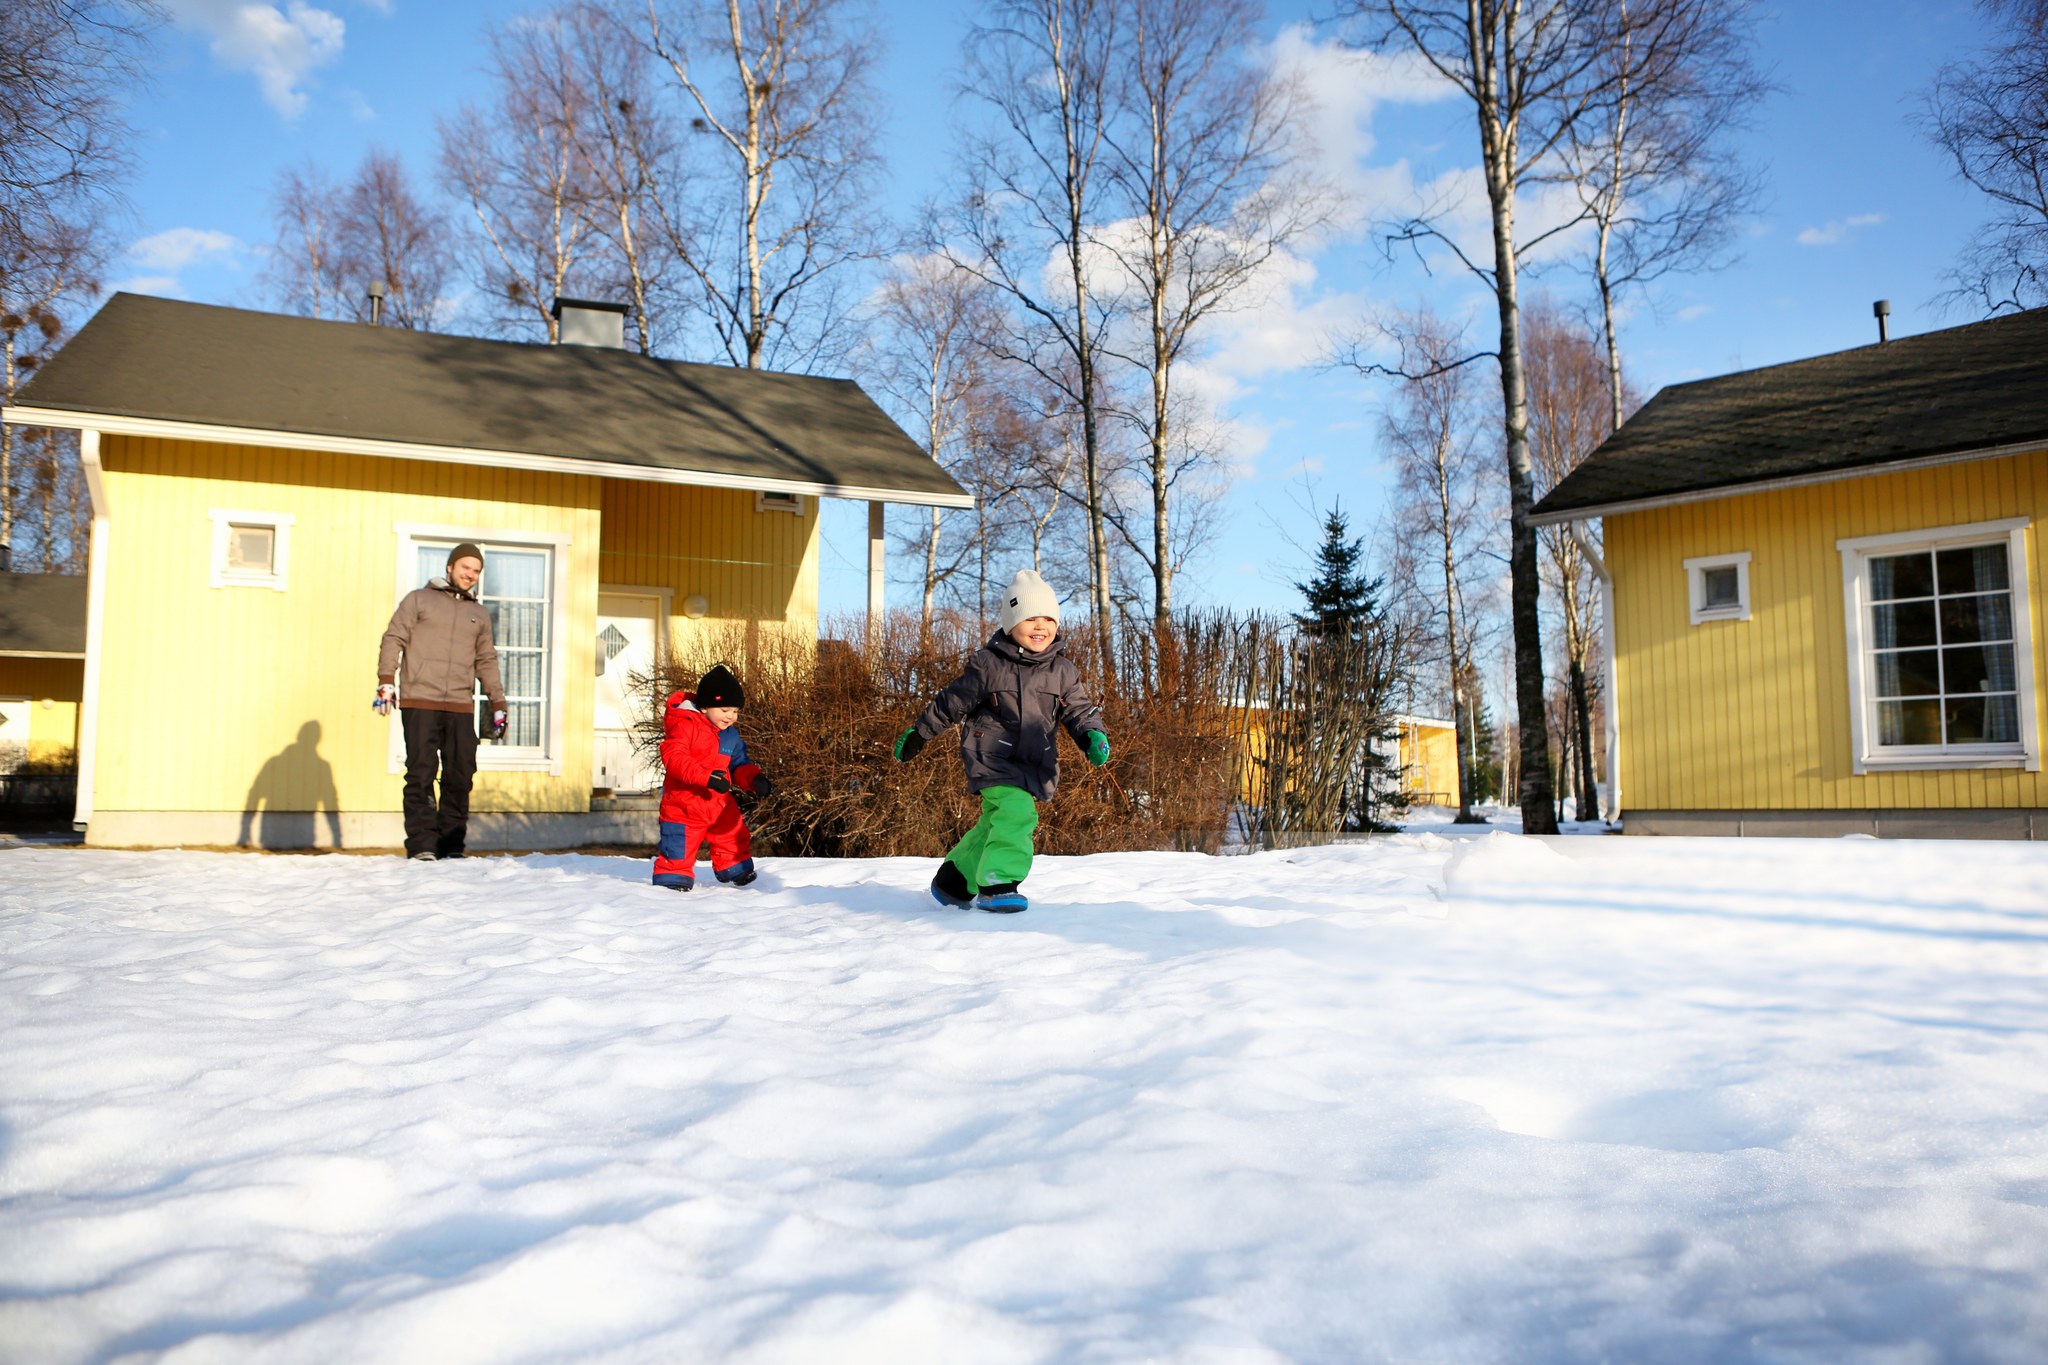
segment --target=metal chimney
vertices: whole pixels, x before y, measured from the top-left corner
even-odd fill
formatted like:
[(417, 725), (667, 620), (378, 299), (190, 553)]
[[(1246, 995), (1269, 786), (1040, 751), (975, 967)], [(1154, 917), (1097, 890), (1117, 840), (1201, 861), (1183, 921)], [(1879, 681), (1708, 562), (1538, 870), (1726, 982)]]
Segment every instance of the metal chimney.
[(384, 280), (372, 280), (366, 289), (370, 305), (370, 323), (377, 326), (381, 321), (384, 302), (388, 292), (388, 286)]
[(1888, 320), (1891, 310), (1890, 300), (1879, 300), (1872, 303), (1873, 312), (1878, 324), (1880, 345), (1888, 342)]
[(557, 344), (596, 346), (623, 349), (625, 345), (625, 317), (629, 306), (625, 304), (558, 297), (551, 308), (551, 314), (558, 321)]

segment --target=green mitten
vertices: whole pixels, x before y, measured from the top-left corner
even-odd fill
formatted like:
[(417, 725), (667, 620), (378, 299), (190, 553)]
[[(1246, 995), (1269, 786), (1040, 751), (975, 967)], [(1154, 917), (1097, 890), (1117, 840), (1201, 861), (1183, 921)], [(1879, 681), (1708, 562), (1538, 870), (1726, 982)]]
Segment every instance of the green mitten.
[(916, 756), (926, 744), (926, 740), (913, 727), (906, 730), (896, 741), (893, 750), (893, 757), (900, 762), (907, 762)]
[(1104, 732), (1097, 730), (1087, 732), (1085, 753), (1088, 760), (1093, 766), (1100, 767), (1108, 761), (1111, 752), (1110, 741)]

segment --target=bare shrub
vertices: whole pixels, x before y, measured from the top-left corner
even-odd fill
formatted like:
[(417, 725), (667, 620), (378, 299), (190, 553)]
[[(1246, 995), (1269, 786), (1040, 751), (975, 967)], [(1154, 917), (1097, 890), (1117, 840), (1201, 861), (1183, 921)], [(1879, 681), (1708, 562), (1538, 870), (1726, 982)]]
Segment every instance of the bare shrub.
[[(1355, 804), (1365, 751), (1386, 707), (1384, 681), (1395, 650), (1360, 646), (1353, 655), (1326, 641), (1304, 654), (1290, 622), (1217, 614), (1185, 614), (1161, 630), (1148, 621), (1127, 624), (1114, 646), (1124, 668), (1107, 687), (1099, 669), (1100, 643), (1086, 625), (1065, 633), (1066, 648), (1096, 693), (1113, 746), (1112, 762), (1095, 770), (1065, 740), (1057, 797), (1042, 807), (1036, 847), (1048, 855), (1151, 849), (1215, 851), (1246, 835), (1270, 845), (1284, 833), (1343, 829), (1341, 811)], [(747, 812), (756, 847), (765, 855), (858, 857), (941, 856), (977, 818), (980, 803), (967, 789), (950, 736), (907, 765), (892, 759), (893, 742), (990, 635), (971, 616), (938, 611), (926, 628), (915, 611), (891, 614), (871, 647), (862, 622), (846, 623), (839, 637), (813, 643), (748, 637), (741, 625), (706, 634), (653, 674), (634, 679), (644, 707), (639, 743), (652, 755), (660, 743), (663, 702), (721, 661), (739, 674), (747, 696), (740, 724), (751, 755), (777, 786)]]

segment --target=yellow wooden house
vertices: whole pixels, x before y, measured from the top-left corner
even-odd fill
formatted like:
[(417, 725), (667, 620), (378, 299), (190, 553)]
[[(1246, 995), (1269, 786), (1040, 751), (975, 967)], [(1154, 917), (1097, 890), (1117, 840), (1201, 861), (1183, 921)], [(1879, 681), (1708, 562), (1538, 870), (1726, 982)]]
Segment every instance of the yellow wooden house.
[(2042, 771), (2048, 596), (2040, 528), (2048, 517), (2048, 309), (2035, 311), (1664, 389), (1536, 506), (1533, 522), (1579, 526), (1605, 583), (1611, 728), (1618, 733), (1608, 798), (1619, 802), (1626, 832), (2048, 838), (2048, 778)]
[(1403, 714), (1394, 717), (1398, 730), (1398, 761), (1403, 792), (1417, 805), (1455, 807), (1458, 803), (1458, 749), (1455, 723), (1449, 720)]
[(592, 795), (650, 785), (624, 737), (634, 718), (620, 681), (701, 629), (817, 637), (820, 497), (869, 503), (869, 608), (879, 609), (882, 505), (970, 506), (972, 499), (852, 382), (666, 361), (623, 350), (621, 309), (561, 300), (563, 345), (498, 342), (116, 294), (19, 393), (6, 422), (77, 430), (94, 506), (78, 748), (77, 819), (93, 845), (398, 846), (403, 753), (396, 723), (371, 711), (378, 641), (397, 599), (439, 571), (451, 546), (472, 540), (487, 553), (480, 595), (491, 612), (510, 705), (509, 734), (481, 751), (469, 843), (474, 849), (559, 847), (639, 836)]

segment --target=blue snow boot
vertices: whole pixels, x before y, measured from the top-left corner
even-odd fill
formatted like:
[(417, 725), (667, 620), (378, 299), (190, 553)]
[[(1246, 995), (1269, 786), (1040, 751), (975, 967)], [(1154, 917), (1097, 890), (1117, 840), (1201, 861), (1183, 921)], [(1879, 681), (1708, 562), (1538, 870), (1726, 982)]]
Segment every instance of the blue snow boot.
[(949, 860), (944, 860), (930, 884), (930, 893), (940, 904), (954, 908), (969, 908), (974, 902), (974, 893), (968, 886), (961, 870)]
[(1028, 906), (1028, 900), (1018, 889), (1018, 883), (998, 883), (983, 887), (975, 902), (981, 910), (996, 913), (1012, 913), (1024, 911)]

